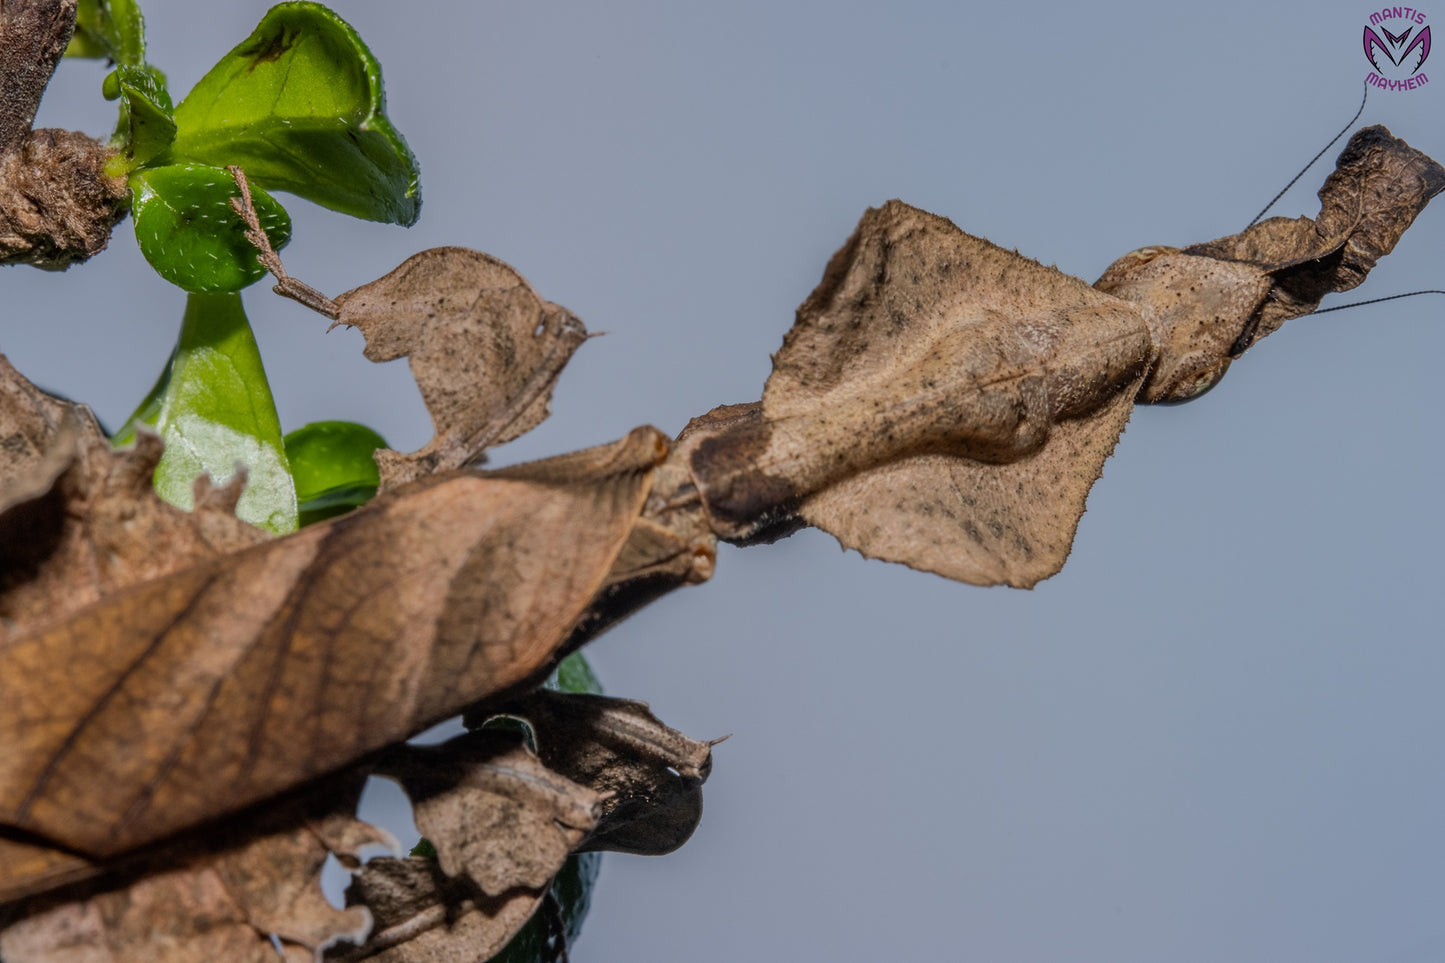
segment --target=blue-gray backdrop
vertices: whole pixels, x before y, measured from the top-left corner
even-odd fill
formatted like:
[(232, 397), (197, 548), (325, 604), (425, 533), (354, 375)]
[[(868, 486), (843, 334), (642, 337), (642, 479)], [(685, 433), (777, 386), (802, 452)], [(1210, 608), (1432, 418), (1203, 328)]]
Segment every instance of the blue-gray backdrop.
[[(1445, 646), (1441, 623), (1442, 466), (1438, 410), (1445, 299), (1419, 298), (1292, 322), (1237, 363), (1220, 388), (1194, 406), (1139, 410), (1092, 496), (1066, 571), (1031, 592), (978, 589), (840, 552), (832, 538), (810, 530), (772, 547), (722, 551), (713, 583), (673, 594), (588, 649), (611, 693), (649, 700), (663, 719), (700, 738), (734, 734), (718, 751), (702, 827), (684, 850), (663, 860), (609, 856), (577, 961), (957, 959), (1027, 961), (1408, 961), (1445, 959)], [(591, 445), (649, 421), (671, 432), (712, 405), (756, 399), (792, 313), (865, 207), (895, 196), (948, 216), (965, 229), (1091, 280), (1116, 256), (1146, 243), (1183, 244), (1234, 232), (1346, 121), (1362, 92), (1364, 3), (1061, 4), (837, 3), (403, 3), (337, 2), (385, 65), (391, 113), (421, 160), (426, 204), (413, 230), (362, 223), (295, 201), (289, 270), (332, 294), (379, 276), (416, 249), (458, 243), (498, 254), (608, 337), (586, 344), (562, 380), (550, 422), (497, 454), (505, 462)], [(5, 270), (0, 346), (31, 378), (89, 401), (113, 424), (145, 393), (174, 336), (184, 297), (147, 270), (124, 226), (105, 255), (64, 275)], [(429, 422), (404, 366), (367, 364), (356, 332), (323, 333), (326, 322), (256, 286), (246, 297), (287, 428), (327, 417), (367, 421), (403, 449), (429, 438)], [(152, 54), (179, 95), (259, 20), (266, 3), (146, 0)], [(1442, 286), (1445, 201), (1426, 213), (1357, 296)], [(1444, 158), (1445, 53), (1436, 81), (1415, 92), (1373, 93), (1365, 117)], [(63, 66), (40, 122), (103, 133), (114, 121), (93, 62)], [(1281, 202), (1280, 214), (1313, 213), (1328, 159)], [(368, 812), (405, 827), (396, 794), (379, 791)]]

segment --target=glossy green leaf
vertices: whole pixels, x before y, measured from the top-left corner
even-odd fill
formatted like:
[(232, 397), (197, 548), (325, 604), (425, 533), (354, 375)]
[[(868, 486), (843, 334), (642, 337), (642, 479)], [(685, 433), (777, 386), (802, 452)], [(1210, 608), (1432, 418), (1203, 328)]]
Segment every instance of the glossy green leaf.
[(547, 683), (548, 687), (565, 692), (599, 695), (604, 694), (602, 686), (582, 653), (578, 651), (565, 657)]
[(90, 58), (104, 58), (123, 65), (140, 66), (145, 62), (144, 19), (135, 0), (79, 0), (74, 33), (66, 52), (67, 56)]
[(117, 431), (110, 439), (113, 446), (121, 447), (134, 442), (138, 424), (144, 424), (154, 428), (158, 421), (166, 390), (169, 385), (172, 367), (175, 359), (175, 349), (173, 349), (154, 384), (145, 397)]
[(373, 498), (379, 485), (379, 473), (372, 454), (378, 449), (387, 447), (385, 440), (373, 430), (357, 423), (340, 421), (326, 421), (309, 424), (286, 435), (284, 439), (285, 450), (296, 487), (300, 522), (302, 526), (347, 512)]
[[(129, 178), (133, 193), (132, 215), (138, 243), (148, 262), (163, 278), (193, 293), (235, 292), (264, 276), (255, 248), (244, 238), (245, 225), (228, 204), (237, 188), (227, 171), (202, 165), (170, 165), (138, 170)], [(252, 186), (253, 199), (261, 224), (277, 249), (290, 240), (290, 218), (275, 198)]]
[(131, 168), (142, 164), (164, 151), (174, 139), (177, 130), (173, 118), (173, 106), (164, 75), (157, 69), (148, 65), (134, 66), (120, 64), (106, 79), (103, 92), (107, 99), (120, 99), (120, 112), (117, 126), (112, 143), (124, 152)]
[(261, 359), (238, 294), (188, 296), (180, 338), (171, 363), (169, 379), (163, 393), (156, 426), (166, 446), (154, 476), (155, 489), (163, 499), (187, 510), (193, 506), (192, 482), (203, 473), (208, 473), (216, 484), (225, 484), (234, 474), (238, 463), (246, 467), (248, 481), (236, 510), (239, 518), (279, 534), (297, 528), (297, 503), (278, 420)]
[(293, 2), (273, 6), (250, 37), (230, 52), (200, 81), (175, 110), (178, 133), (168, 159), (243, 166), (254, 184), (294, 193), (334, 210), (368, 219), (411, 225), (419, 214), (420, 198), (416, 160), (386, 115), (380, 65), (350, 25), (319, 3)]

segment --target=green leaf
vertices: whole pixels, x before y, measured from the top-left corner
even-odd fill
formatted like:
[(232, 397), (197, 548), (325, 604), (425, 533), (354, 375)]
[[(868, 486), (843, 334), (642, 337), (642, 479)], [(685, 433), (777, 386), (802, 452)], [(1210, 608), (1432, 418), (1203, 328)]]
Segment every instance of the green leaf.
[(564, 658), (553, 675), (545, 684), (549, 687), (564, 692), (600, 695), (604, 694), (602, 686), (582, 653), (578, 651)]
[[(141, 169), (131, 174), (132, 217), (139, 246), (148, 262), (164, 278), (190, 292), (207, 293), (235, 292), (261, 278), (266, 272), (258, 262), (256, 249), (244, 238), (245, 225), (229, 206), (229, 199), (237, 190), (229, 173), (216, 167), (186, 164)], [(274, 198), (254, 186), (251, 193), (262, 226), (277, 249), (290, 240), (290, 217)]]
[(166, 448), (153, 476), (156, 490), (164, 500), (188, 510), (193, 507), (192, 484), (199, 475), (209, 473), (215, 485), (230, 481), (239, 462), (247, 468), (247, 483), (236, 510), (241, 519), (280, 534), (297, 528), (297, 503), (278, 420), (262, 362), (239, 296), (190, 294), (179, 338), (156, 424)]
[(121, 447), (134, 441), (138, 424), (144, 424), (154, 428), (159, 418), (166, 390), (169, 385), (176, 351), (173, 349), (154, 384), (145, 397), (120, 428), (110, 439), (113, 447)]
[(66, 52), (67, 56), (87, 58), (104, 58), (118, 64), (140, 67), (145, 61), (144, 20), (135, 0), (79, 0), (74, 33)]
[(386, 115), (380, 65), (350, 25), (319, 3), (293, 2), (271, 8), (248, 39), (227, 54), (189, 93), (175, 111), (178, 133), (168, 159), (243, 166), (251, 180), (274, 190), (286, 190), (337, 211), (372, 220), (411, 225), (418, 217), (420, 202), (417, 162)]
[(378, 449), (387, 447), (385, 440), (373, 430), (357, 423), (340, 421), (326, 421), (309, 424), (286, 435), (284, 439), (285, 450), (295, 483), (302, 526), (347, 512), (371, 499), (376, 493), (379, 483), (379, 473), (372, 454)]
[(130, 161), (129, 167), (139, 166), (164, 151), (174, 139), (177, 130), (173, 118), (173, 106), (164, 75), (157, 69), (149, 65), (133, 66), (120, 64), (106, 79), (102, 89), (106, 99), (120, 99), (119, 119), (112, 143), (124, 151)]

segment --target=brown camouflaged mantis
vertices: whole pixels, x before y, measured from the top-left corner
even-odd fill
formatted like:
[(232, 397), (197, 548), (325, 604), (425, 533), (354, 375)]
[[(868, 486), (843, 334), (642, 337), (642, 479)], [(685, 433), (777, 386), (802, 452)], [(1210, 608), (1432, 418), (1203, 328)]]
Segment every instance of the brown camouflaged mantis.
[[(1273, 218), (1232, 237), (1183, 249), (1147, 247), (1117, 260), (1093, 286), (966, 234), (944, 219), (894, 201), (868, 212), (797, 313), (759, 403), (721, 407), (693, 421), (674, 444), (645, 427), (614, 444), (489, 474), (471, 469), (487, 447), (541, 421), (552, 382), (586, 334), (571, 313), (542, 300), (505, 264), (461, 248), (424, 251), (384, 278), (332, 300), (287, 277), (273, 251), (261, 249), (281, 291), (364, 333), (373, 360), (408, 355), (438, 430), (435, 440), (415, 455), (383, 454), (384, 494), (359, 512), (274, 541), (206, 535), (207, 515), (154, 523), (199, 545), (169, 571), (126, 572), (61, 614), (44, 609), (46, 574), (7, 573), (7, 612), (27, 612), (0, 642), (0, 726), (13, 750), (0, 757), (0, 902), (33, 896), (168, 844), (167, 839), (363, 762), (400, 774), (419, 762), (384, 754), (385, 747), (467, 707), (496, 708), (533, 685), (562, 655), (658, 594), (711, 575), (716, 540), (765, 541), (811, 523), (863, 553), (976, 584), (1032, 585), (1063, 566), (1090, 489), (1136, 403), (1188, 401), (1216, 384), (1233, 358), (1288, 319), (1310, 313), (1326, 293), (1356, 287), (1445, 184), (1445, 168), (1376, 126), (1355, 134), (1322, 189), (1318, 218)], [(104, 505), (106, 493), (145, 481), (148, 453), (103, 456), (69, 413), (53, 411), (33, 433), (31, 470), (0, 498), (0, 534), (45, 522), (51, 501)], [(109, 920), (105, 907), (63, 902), (0, 933), (6, 963), (42, 958), (67, 906)], [(291, 916), (238, 910), (310, 952), (358, 926), (352, 917), (285, 929)], [(548, 844), (562, 854), (591, 836), (629, 836), (627, 826), (598, 830), (602, 800), (578, 796), (575, 834)], [(207, 866), (225, 876), (259, 843), (248, 837)], [(322, 827), (306, 857), (352, 849)], [(94, 535), (62, 529), (59, 542), (95, 553)], [(346, 816), (304, 811), (307, 827)], [(694, 756), (691, 787), (706, 773), (706, 757)]]
[(1233, 359), (1286, 320), (1312, 312), (1326, 293), (1352, 289), (1393, 246), (1431, 197), (1445, 189), (1445, 168), (1379, 127), (1369, 127), (1352, 137), (1322, 188), (1318, 218), (1270, 218), (1237, 235), (1181, 249), (1148, 246), (1118, 259), (1093, 286), (969, 235), (948, 221), (894, 201), (865, 214), (853, 236), (829, 263), (822, 282), (797, 312), (760, 403), (717, 410), (689, 425), (678, 445), (677, 499), (695, 491), (714, 532), (744, 542), (806, 523), (827, 530), (849, 549), (975, 584), (1029, 586), (1057, 572), (1066, 560), (1088, 494), (1136, 403), (1186, 402), (1215, 386)]

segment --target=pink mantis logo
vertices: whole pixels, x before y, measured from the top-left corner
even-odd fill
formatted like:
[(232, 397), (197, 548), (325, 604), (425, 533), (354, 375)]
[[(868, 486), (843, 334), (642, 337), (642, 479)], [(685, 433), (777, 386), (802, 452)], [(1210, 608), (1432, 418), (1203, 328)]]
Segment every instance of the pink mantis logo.
[(1366, 58), (1373, 69), (1366, 79), (1371, 85), (1388, 90), (1412, 90), (1429, 82), (1423, 68), (1431, 50), (1431, 30), (1424, 13), (1414, 8), (1397, 6), (1383, 8), (1371, 14), (1363, 32), (1363, 45)]

